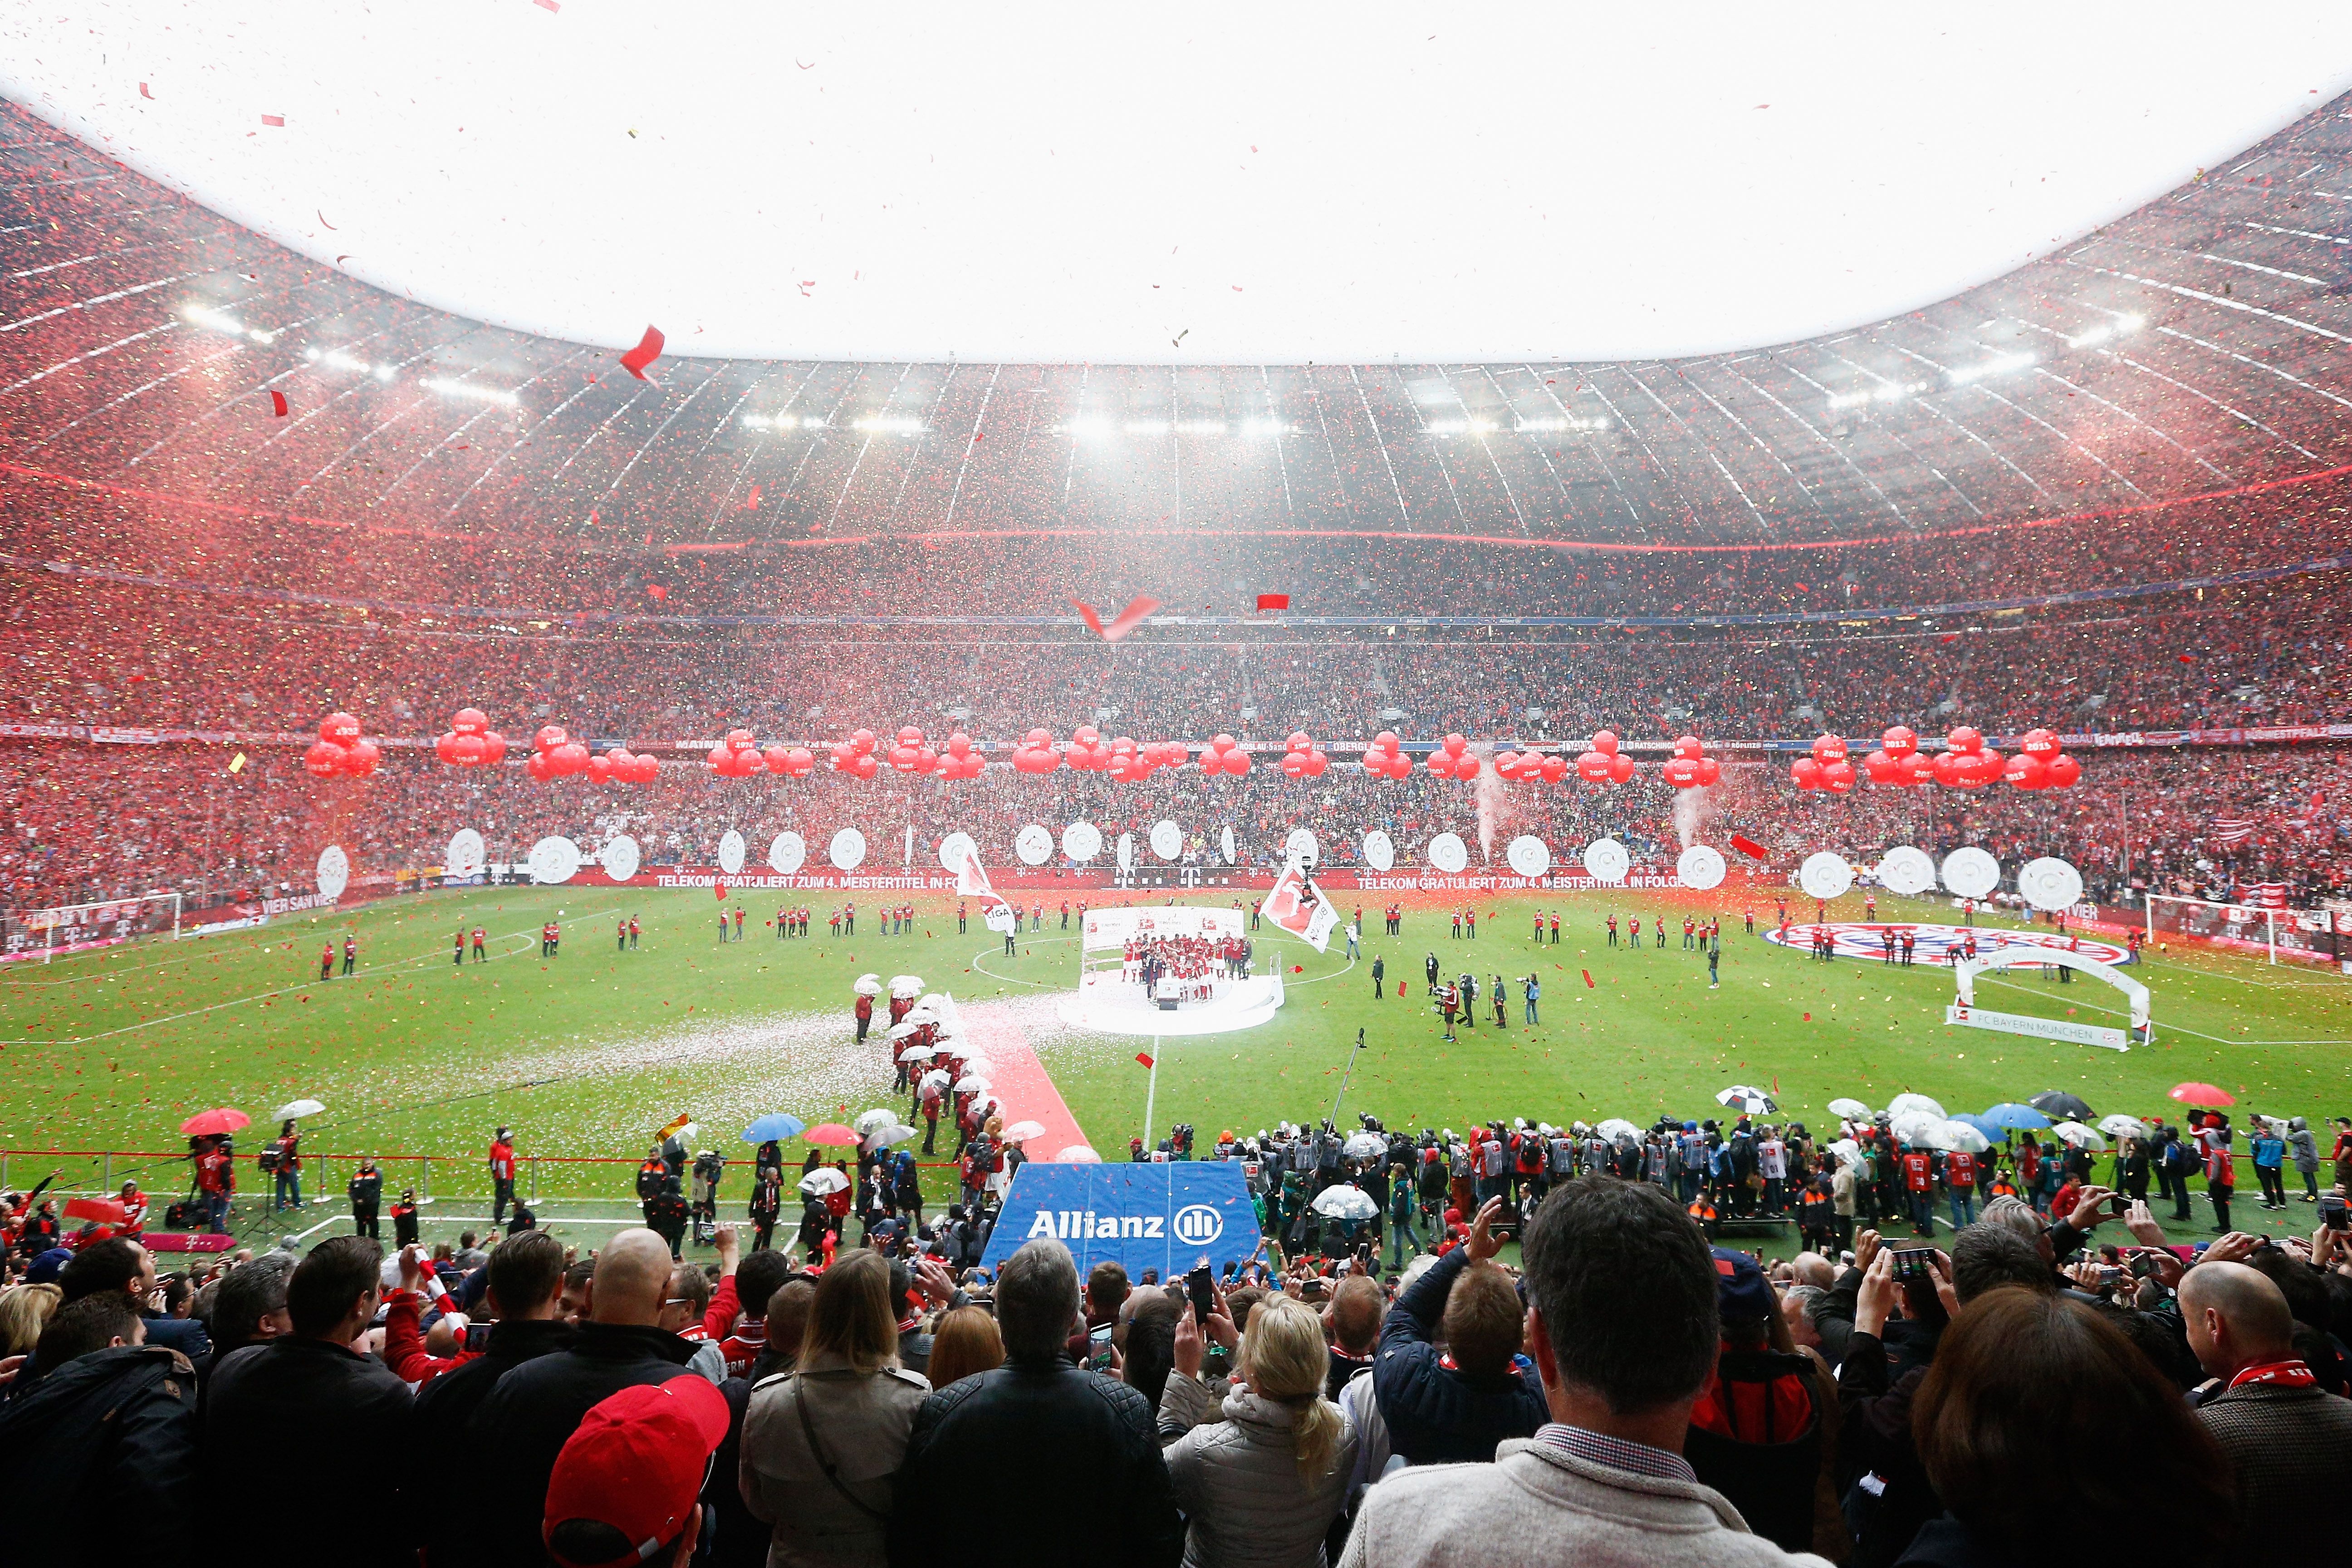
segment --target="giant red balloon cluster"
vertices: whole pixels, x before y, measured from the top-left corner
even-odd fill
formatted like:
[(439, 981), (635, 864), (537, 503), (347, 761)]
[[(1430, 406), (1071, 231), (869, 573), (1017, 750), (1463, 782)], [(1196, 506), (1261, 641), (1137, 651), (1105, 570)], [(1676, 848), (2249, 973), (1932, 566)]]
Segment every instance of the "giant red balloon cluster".
[(444, 763), (461, 767), (498, 764), (503, 760), (508, 745), (501, 734), (489, 729), (488, 717), (480, 710), (470, 707), (460, 710), (452, 718), (450, 730), (436, 741), (436, 752)]
[(364, 778), (375, 773), (380, 761), (379, 748), (362, 737), (361, 722), (352, 715), (338, 711), (321, 720), (318, 731), (320, 738), (307, 749), (303, 761), (306, 770), (318, 778)]
[(1579, 777), (1588, 784), (1598, 785), (1626, 783), (1633, 777), (1635, 770), (1632, 759), (1621, 753), (1619, 738), (1613, 731), (1601, 731), (1593, 736), (1589, 749), (1577, 757), (1575, 765)]
[[(1973, 727), (1958, 726), (1946, 737), (1945, 749), (1931, 758), (1920, 752), (1917, 736), (1906, 726), (1895, 725), (1884, 731), (1880, 747), (1864, 758), (1863, 771), (1874, 786), (1901, 788), (1935, 784), (1955, 789), (1978, 789), (2003, 781), (2026, 791), (2071, 786), (2082, 777), (2078, 763), (2060, 751), (2058, 738), (2047, 729), (2033, 729), (2021, 738), (2019, 754), (2005, 760)], [(1827, 733), (1812, 742), (1811, 754), (1790, 766), (1790, 780), (1799, 789), (1847, 793), (1857, 781), (1845, 742)]]
[(1328, 768), (1328, 757), (1315, 746), (1307, 731), (1294, 731), (1287, 739), (1286, 753), (1280, 765), (1285, 775), (1294, 779), (1320, 777)]
[(1366, 772), (1377, 777), (1402, 780), (1410, 777), (1413, 769), (1411, 759), (1402, 754), (1400, 741), (1393, 731), (1382, 731), (1363, 754), (1361, 764)]

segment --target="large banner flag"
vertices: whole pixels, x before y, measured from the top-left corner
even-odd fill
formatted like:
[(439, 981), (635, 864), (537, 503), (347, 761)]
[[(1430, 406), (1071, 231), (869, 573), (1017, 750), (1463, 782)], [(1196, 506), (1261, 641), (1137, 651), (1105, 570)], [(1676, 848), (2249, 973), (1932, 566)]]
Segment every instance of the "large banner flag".
[(976, 898), (982, 905), (983, 921), (987, 929), (1001, 934), (1017, 930), (1017, 916), (1010, 904), (995, 892), (984, 869), (981, 865), (975, 849), (966, 849), (960, 864), (956, 868), (956, 890), (960, 896)]
[(1336, 909), (1323, 897), (1297, 857), (1286, 858), (1285, 867), (1263, 907), (1264, 918), (1280, 929), (1305, 940), (1319, 952), (1328, 951), (1328, 943), (1338, 917)]
[(1118, 1262), (1135, 1280), (1149, 1268), (1168, 1282), (1191, 1270), (1205, 1257), (1222, 1279), (1227, 1263), (1246, 1260), (1257, 1251), (1262, 1235), (1247, 1194), (1242, 1163), (1236, 1161), (1096, 1163), (1024, 1163), (1016, 1171), (982, 1263), (992, 1270), (1029, 1240), (1051, 1236), (1070, 1248), (1081, 1279), (1100, 1261)]

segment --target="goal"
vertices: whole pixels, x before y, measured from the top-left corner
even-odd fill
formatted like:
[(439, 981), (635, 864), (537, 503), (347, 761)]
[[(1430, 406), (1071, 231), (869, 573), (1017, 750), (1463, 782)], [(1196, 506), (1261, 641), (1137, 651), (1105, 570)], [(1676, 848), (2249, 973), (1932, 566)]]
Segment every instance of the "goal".
[(135, 897), (0, 914), (0, 962), (49, 961), (53, 957), (107, 947), (142, 936), (169, 931), (175, 941), (182, 932), (183, 893), (173, 890), (151, 892)]
[(2149, 892), (2145, 895), (2145, 940), (2151, 945), (2163, 941), (2196, 941), (2250, 952), (2263, 952), (2273, 964), (2284, 956), (2291, 960), (2334, 962), (2339, 957), (2338, 923), (2352, 924), (2327, 911), (2301, 911), (2281, 907), (2218, 901), (2185, 896)]

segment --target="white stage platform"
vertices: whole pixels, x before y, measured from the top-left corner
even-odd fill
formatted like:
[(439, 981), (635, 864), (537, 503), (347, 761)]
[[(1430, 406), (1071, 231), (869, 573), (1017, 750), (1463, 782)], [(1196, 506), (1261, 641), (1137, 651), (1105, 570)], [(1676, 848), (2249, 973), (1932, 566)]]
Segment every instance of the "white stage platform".
[(1221, 983), (1216, 995), (1206, 1001), (1184, 1003), (1173, 1009), (1163, 1009), (1147, 997), (1143, 986), (1124, 981), (1117, 970), (1086, 974), (1077, 991), (1056, 1003), (1060, 1018), (1073, 1026), (1111, 1033), (1166, 1037), (1212, 1035), (1248, 1028), (1270, 1021), (1286, 1000), (1279, 974)]

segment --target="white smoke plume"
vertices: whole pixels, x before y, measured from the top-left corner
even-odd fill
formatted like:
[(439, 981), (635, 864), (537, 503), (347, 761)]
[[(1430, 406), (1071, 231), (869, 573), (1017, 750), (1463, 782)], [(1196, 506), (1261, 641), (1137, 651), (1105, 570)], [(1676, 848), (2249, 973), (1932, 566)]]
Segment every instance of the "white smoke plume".
[(1675, 791), (1672, 817), (1681, 848), (1687, 849), (1696, 842), (1704, 818), (1707, 814), (1706, 797), (1712, 792), (1703, 786)]
[(1480, 844), (1484, 860), (1492, 865), (1497, 827), (1503, 823), (1507, 805), (1503, 780), (1494, 772), (1491, 750), (1478, 755), (1479, 771), (1474, 784), (1475, 798)]

